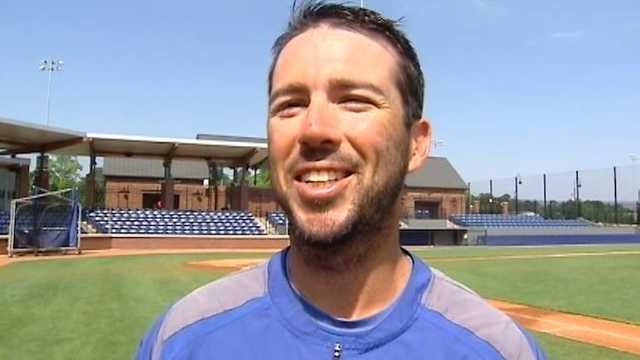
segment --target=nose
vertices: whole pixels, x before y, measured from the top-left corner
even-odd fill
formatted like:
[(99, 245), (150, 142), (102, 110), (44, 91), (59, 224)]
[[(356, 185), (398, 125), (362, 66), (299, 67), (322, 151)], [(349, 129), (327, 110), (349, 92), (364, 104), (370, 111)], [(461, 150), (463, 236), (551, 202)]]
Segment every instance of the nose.
[(301, 133), (299, 137), (299, 143), (303, 154), (306, 154), (305, 158), (315, 158), (310, 160), (318, 160), (339, 149), (341, 138), (339, 122), (335, 113), (331, 108), (330, 103), (321, 99), (313, 99), (306, 112), (301, 129)]

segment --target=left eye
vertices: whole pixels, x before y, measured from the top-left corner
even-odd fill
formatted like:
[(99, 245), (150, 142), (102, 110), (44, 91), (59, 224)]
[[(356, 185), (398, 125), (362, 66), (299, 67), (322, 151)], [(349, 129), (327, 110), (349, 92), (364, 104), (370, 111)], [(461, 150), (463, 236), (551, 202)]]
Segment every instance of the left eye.
[(372, 102), (368, 100), (360, 98), (346, 98), (341, 100), (339, 104), (343, 107), (350, 111), (356, 112), (360, 112), (368, 110), (374, 106)]

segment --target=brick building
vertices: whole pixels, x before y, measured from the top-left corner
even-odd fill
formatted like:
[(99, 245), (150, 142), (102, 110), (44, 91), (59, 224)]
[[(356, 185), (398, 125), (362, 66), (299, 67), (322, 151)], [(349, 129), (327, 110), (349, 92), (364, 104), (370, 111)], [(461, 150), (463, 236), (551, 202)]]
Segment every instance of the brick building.
[[(214, 205), (214, 194), (210, 194), (207, 180), (209, 176), (206, 161), (174, 160), (172, 167), (172, 175), (174, 179), (174, 201), (177, 209), (242, 209), (242, 187), (246, 187), (246, 201), (248, 210), (259, 216), (278, 209), (273, 193), (270, 189), (252, 187), (246, 180), (243, 185), (217, 185), (217, 206)], [(416, 210), (420, 210), (431, 218), (438, 219), (447, 218), (454, 213), (463, 213), (465, 209), (466, 186), (461, 177), (446, 158), (438, 157), (431, 157), (423, 168), (407, 176), (402, 196), (405, 217), (410, 218), (415, 217)], [(103, 172), (105, 179), (105, 206), (112, 208), (153, 208), (158, 206), (161, 196), (161, 184), (163, 177), (163, 161), (159, 159), (121, 158), (105, 158)], [(236, 183), (243, 184), (241, 180), (243, 169), (237, 169)]]
[[(208, 181), (209, 176), (207, 163), (203, 161), (191, 160), (174, 160), (172, 166), (172, 174), (174, 181), (174, 201), (176, 209), (191, 209), (195, 210), (218, 209), (243, 209), (242, 202), (242, 197), (247, 196), (247, 209), (257, 215), (262, 215), (278, 209), (270, 189), (252, 187), (245, 181), (244, 185), (223, 184), (217, 185), (217, 203), (214, 194), (210, 193)], [(103, 174), (105, 179), (105, 206), (109, 208), (154, 208), (161, 207), (161, 187), (163, 179), (163, 161), (159, 159), (121, 158), (104, 158)], [(243, 169), (237, 169), (237, 182), (241, 183)], [(244, 196), (242, 187), (247, 188)]]
[(447, 159), (443, 157), (430, 157), (422, 168), (414, 173), (408, 174), (405, 180), (405, 187), (402, 194), (403, 207), (405, 212), (404, 217), (415, 217), (417, 211), (422, 210), (423, 214), (429, 214), (425, 217), (436, 219), (445, 219), (454, 214), (464, 213), (465, 209), (467, 185), (459, 174)]

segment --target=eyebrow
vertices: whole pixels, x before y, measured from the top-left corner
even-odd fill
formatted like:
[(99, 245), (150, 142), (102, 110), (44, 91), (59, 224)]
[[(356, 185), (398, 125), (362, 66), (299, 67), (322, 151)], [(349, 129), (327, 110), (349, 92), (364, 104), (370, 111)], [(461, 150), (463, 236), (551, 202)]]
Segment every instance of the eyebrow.
[(381, 88), (373, 84), (373, 83), (342, 78), (332, 79), (329, 81), (330, 89), (340, 90), (344, 91), (355, 90), (365, 90), (370, 91), (382, 97), (388, 98), (387, 93)]

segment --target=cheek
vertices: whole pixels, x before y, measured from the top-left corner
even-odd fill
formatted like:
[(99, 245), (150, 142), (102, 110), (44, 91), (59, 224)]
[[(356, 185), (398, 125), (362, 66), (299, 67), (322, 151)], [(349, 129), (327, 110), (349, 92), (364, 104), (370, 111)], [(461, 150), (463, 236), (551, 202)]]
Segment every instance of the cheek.
[(354, 123), (345, 130), (345, 136), (349, 141), (354, 150), (367, 162), (371, 162), (376, 168), (382, 159), (389, 156), (387, 152), (395, 146), (397, 141), (396, 136), (389, 130), (384, 121), (363, 121)]
[(283, 176), (286, 160), (293, 154), (297, 143), (297, 131), (295, 126), (289, 122), (275, 119), (277, 120), (270, 120), (268, 128), (269, 150), (269, 155), (271, 159), (272, 168), (277, 174), (277, 176)]

